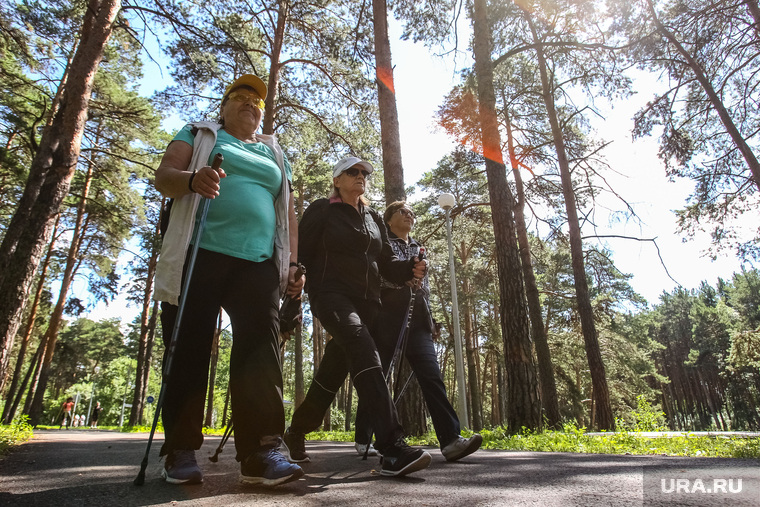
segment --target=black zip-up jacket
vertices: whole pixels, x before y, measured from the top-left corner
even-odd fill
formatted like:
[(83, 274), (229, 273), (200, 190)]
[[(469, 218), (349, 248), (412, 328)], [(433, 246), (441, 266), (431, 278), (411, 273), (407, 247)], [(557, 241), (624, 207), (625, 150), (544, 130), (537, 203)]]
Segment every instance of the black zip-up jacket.
[(400, 260), (394, 254), (388, 239), (387, 231), (380, 215), (369, 206), (361, 206), (361, 213), (351, 205), (335, 199), (319, 199), (311, 204), (306, 210), (299, 225), (299, 260), (306, 268), (306, 290), (311, 296), (323, 292), (337, 292), (350, 297), (380, 302), (380, 275), (393, 282), (401, 284), (413, 278), (414, 259)]
[[(378, 324), (389, 327), (398, 333), (408, 312), (411, 294), (410, 288), (405, 284), (399, 284), (393, 283), (383, 278), (381, 284), (381, 292), (382, 312)], [(431, 332), (434, 326), (429, 305), (429, 284), (427, 274), (423, 279), (421, 286), (415, 291), (415, 303), (412, 318), (413, 324)], [(418, 256), (422, 245), (410, 235), (408, 243), (389, 230), (388, 235), (390, 243), (395, 255), (402, 260)]]

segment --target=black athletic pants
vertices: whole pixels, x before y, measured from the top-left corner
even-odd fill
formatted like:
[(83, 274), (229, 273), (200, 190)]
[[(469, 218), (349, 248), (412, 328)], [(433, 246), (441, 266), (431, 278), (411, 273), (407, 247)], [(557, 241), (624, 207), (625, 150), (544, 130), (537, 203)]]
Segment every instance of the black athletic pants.
[[(432, 337), (432, 323), (428, 303), (419, 291), (416, 299), (404, 355), (418, 381), (441, 448), (445, 447), (460, 435), (460, 424), (458, 417), (447, 396)], [(385, 373), (388, 370), (396, 349), (404, 320), (409, 308), (410, 294), (409, 289), (384, 289), (382, 293), (383, 306), (376, 323), (374, 335)], [(373, 420), (366, 409), (364, 402), (360, 398), (357, 410), (355, 432), (355, 441), (364, 445), (370, 441)], [(402, 389), (406, 378), (402, 378), (398, 389)]]
[[(173, 450), (199, 449), (203, 441), (202, 431), (212, 342), (220, 308), (224, 309), (231, 321), (233, 340), (230, 362), (230, 387), (237, 459), (242, 460), (255, 451), (275, 445), (277, 437), (284, 432), (284, 412), (282, 396), (282, 373), (279, 350), (279, 274), (273, 261), (253, 262), (210, 251), (199, 249), (185, 304), (183, 316), (168, 378), (163, 405), (163, 418), (165, 441), (160, 454), (164, 455)], [(163, 340), (166, 346), (165, 361), (178, 307), (163, 302), (162, 309)]]
[(368, 413), (374, 423), (377, 449), (381, 452), (393, 446), (397, 439), (403, 436), (403, 431), (382, 373), (382, 367), (375, 344), (369, 330), (379, 310), (379, 303), (363, 300), (356, 301), (337, 293), (322, 293), (310, 296), (311, 309), (333, 338), (326, 346), (325, 352), (305, 399), (292, 416), (291, 432), (306, 434), (318, 428), (335, 396), (350, 371), (359, 399), (364, 401)]

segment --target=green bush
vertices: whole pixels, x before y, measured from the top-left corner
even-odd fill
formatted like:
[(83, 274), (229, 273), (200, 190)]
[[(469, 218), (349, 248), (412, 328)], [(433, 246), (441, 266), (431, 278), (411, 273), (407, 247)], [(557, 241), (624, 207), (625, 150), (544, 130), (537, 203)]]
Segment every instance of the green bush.
[(9, 425), (0, 426), (0, 453), (5, 453), (8, 449), (10, 447), (28, 440), (32, 437), (33, 433), (32, 427), (28, 422), (28, 415), (23, 415), (16, 419)]

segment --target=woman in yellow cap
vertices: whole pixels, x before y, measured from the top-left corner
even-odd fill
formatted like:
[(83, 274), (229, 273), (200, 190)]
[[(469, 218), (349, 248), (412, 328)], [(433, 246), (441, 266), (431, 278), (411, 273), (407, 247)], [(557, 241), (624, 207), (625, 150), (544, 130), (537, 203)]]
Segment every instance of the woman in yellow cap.
[[(163, 476), (168, 483), (183, 484), (202, 483), (203, 476), (194, 454), (203, 442), (202, 425), (212, 342), (220, 306), (231, 319), (233, 338), (230, 366), (230, 385), (237, 460), (241, 462), (240, 483), (274, 486), (302, 477), (304, 471), (287, 461), (277, 450), (284, 428), (278, 311), (280, 297), (286, 293), (294, 297), (302, 292), (303, 278), (295, 279), (297, 252), (297, 224), (291, 189), (291, 168), (274, 136), (258, 133), (268, 88), (260, 78), (246, 73), (230, 84), (222, 97), (220, 122), (198, 122), (184, 126), (169, 145), (156, 173), (155, 186), (164, 195), (174, 199), (157, 269), (155, 299), (162, 302), (162, 325), (165, 344), (172, 336), (190, 243), (197, 225), (201, 197), (211, 199), (190, 278), (170, 370), (166, 372), (163, 414), (165, 441), (160, 454), (166, 457)], [(220, 169), (211, 168), (211, 161), (220, 152), (225, 159)]]

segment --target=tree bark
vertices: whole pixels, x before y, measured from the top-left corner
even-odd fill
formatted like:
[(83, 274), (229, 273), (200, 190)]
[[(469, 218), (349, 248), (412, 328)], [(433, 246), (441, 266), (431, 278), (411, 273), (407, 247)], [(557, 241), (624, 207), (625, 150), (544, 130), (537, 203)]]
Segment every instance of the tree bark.
[(390, 44), (388, 34), (387, 9), (386, 0), (373, 0), (373, 7), (375, 47), (375, 59), (381, 131), (382, 155), (386, 204), (406, 199), (401, 151), (399, 126)]
[(294, 345), (294, 385), (294, 406), (299, 406), (305, 397), (305, 387), (303, 367), (303, 326), (302, 322), (299, 322), (295, 330)]
[[(111, 32), (113, 23), (121, 5), (121, 0), (90, 0), (84, 19), (79, 44), (73, 60), (60, 106), (50, 126), (44, 129), (39, 147), (33, 160), (25, 189), (0, 247), (0, 368), (6, 365), (28, 296), (29, 287), (39, 264), (42, 252), (49, 240), (55, 218), (66, 195), (77, 164), (87, 115), (93, 80)], [(0, 376), (6, 375), (3, 369)]]
[(78, 204), (75, 224), (67, 255), (65, 268), (60, 287), (58, 299), (50, 318), (45, 336), (46, 348), (38, 383), (30, 411), (30, 422), (34, 427), (39, 423), (43, 408), (44, 393), (46, 388), (59, 331), (63, 323), (63, 314), (69, 289), (80, 264), (80, 254), (82, 242), (88, 229), (89, 219), (87, 212), (87, 204), (89, 191), (92, 181), (95, 162), (91, 161), (88, 165), (88, 169), (84, 182), (81, 199)]
[(276, 29), (272, 43), (272, 53), (270, 56), (270, 64), (267, 88), (267, 97), (265, 100), (265, 106), (264, 115), (262, 123), (262, 133), (269, 135), (274, 134), (275, 105), (277, 100), (281, 66), (280, 58), (284, 42), (285, 30), (287, 24), (289, 20), (290, 10), (290, 2), (281, 0), (277, 2), (278, 4)]
[[(40, 344), (34, 354), (31, 360), (26, 373), (18, 388), (7, 416), (8, 422), (3, 421), (3, 424), (10, 424), (14, 417), (27, 386), (32, 375), (36, 371), (39, 360), (44, 350), (42, 344)], [(9, 399), (6, 403), (10, 403)]]
[(399, 418), (406, 435), (417, 436), (423, 436), (427, 431), (426, 405), (422, 392), (416, 377), (411, 376), (412, 370), (408, 362), (405, 359), (400, 366), (399, 374), (400, 378), (398, 389), (402, 390), (407, 379), (411, 379), (406, 389), (403, 393), (403, 397), (399, 399), (397, 405)]
[(586, 350), (592, 381), (596, 412), (596, 421), (600, 430), (613, 430), (615, 423), (611, 408), (604, 364), (600, 350), (585, 270), (582, 241), (575, 197), (570, 170), (562, 133), (555, 108), (543, 48), (529, 13), (524, 12), (525, 18), (529, 25), (536, 45), (537, 61), (542, 83), (542, 95), (546, 108), (552, 131), (560, 172), (569, 228), (569, 238), (576, 296)]
[(29, 415), (38, 383), (47, 344), (46, 336), (43, 336), (38, 347), (38, 349), (35, 355), (29, 371), (32, 372), (31, 379), (29, 383), (29, 388), (22, 411), (23, 414)]
[[(153, 248), (147, 262), (146, 282), (143, 292), (140, 331), (138, 346), (135, 385), (128, 425), (134, 426), (141, 422), (142, 418), (147, 391), (151, 359), (153, 332), (155, 328), (158, 308), (157, 302), (150, 303), (153, 290), (154, 277), (159, 253), (158, 248)], [(154, 235), (157, 239), (160, 235), (161, 215), (155, 225)], [(162, 199), (161, 214), (165, 208)]]
[(547, 335), (545, 331), (538, 287), (532, 265), (531, 250), (524, 213), (525, 199), (524, 188), (519, 165), (515, 152), (511, 121), (508, 113), (505, 113), (509, 152), (512, 170), (515, 180), (517, 196), (517, 202), (514, 208), (514, 213), (522, 268), (526, 291), (527, 302), (533, 340), (535, 345), (538, 367), (543, 409), (545, 413), (548, 425), (552, 428), (559, 429), (561, 422), (556, 385)]
[(506, 170), (501, 153), (501, 142), (495, 110), (496, 101), (494, 93), (490, 35), (491, 31), (488, 21), (486, 0), (475, 0), (473, 24), (475, 68), (477, 82), (482, 142), (486, 165), (486, 170), (493, 221), (500, 292), (500, 317), (505, 349), (505, 359), (507, 370), (508, 403), (510, 407), (507, 417), (509, 431), (516, 432), (524, 428), (537, 429), (541, 427), (541, 410), (537, 376), (533, 357), (515, 227), (513, 218), (514, 200), (506, 179)]
[(210, 362), (208, 385), (207, 406), (204, 424), (207, 427), (212, 427), (213, 418), (214, 398), (217, 367), (219, 356), (219, 347), (220, 337), (222, 330), (222, 314), (220, 309), (217, 329), (215, 330), (214, 337), (212, 342)]
[[(469, 278), (463, 277), (462, 284), (464, 296), (464, 332), (465, 354), (467, 366), (467, 382), (469, 387), (468, 394), (470, 406), (468, 412), (469, 413), (473, 430), (478, 431), (482, 430), (483, 426), (482, 407), (482, 398), (478, 373), (478, 367), (477, 362), (479, 351), (476, 343), (477, 339), (473, 319), (473, 311), (470, 302), (470, 295), (471, 291)], [(462, 243), (459, 250), (462, 263), (463, 271), (466, 270), (468, 255), (464, 252), (466, 248)]]
[(41, 268), (34, 299), (27, 320), (26, 330), (18, 353), (11, 383), (7, 393), (2, 418), (3, 424), (10, 424), (14, 417), (18, 404), (18, 398), (15, 402), (17, 388), (20, 394), (25, 388), (28, 375), (21, 387), (19, 385), (28, 346), (35, 327), (35, 323), (40, 302), (45, 285), (47, 274), (56, 240), (58, 223), (60, 218), (60, 214), (58, 214), (56, 219), (45, 259)]
[(757, 36), (760, 37), (760, 7), (758, 4), (758, 0), (746, 0), (747, 8), (750, 14), (754, 21), (754, 26)]

